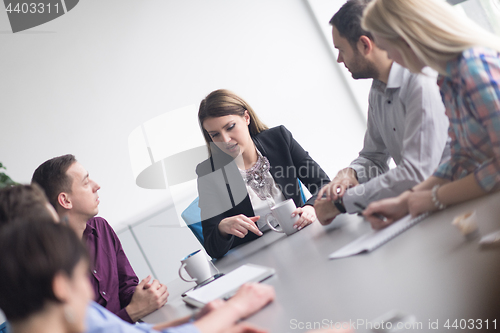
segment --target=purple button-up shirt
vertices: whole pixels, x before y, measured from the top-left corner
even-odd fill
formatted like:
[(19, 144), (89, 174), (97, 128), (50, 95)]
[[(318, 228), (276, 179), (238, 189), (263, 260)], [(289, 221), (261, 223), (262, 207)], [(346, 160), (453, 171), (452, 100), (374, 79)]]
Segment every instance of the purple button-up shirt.
[(91, 263), (91, 271), (92, 275), (91, 280), (96, 297), (95, 301), (122, 319), (131, 323), (133, 322), (124, 308), (130, 303), (136, 287), (139, 281), (126, 256), (123, 250), (120, 242), (115, 232), (105, 219), (99, 217), (95, 217), (87, 221), (87, 225), (83, 235), (83, 239), (89, 252)]

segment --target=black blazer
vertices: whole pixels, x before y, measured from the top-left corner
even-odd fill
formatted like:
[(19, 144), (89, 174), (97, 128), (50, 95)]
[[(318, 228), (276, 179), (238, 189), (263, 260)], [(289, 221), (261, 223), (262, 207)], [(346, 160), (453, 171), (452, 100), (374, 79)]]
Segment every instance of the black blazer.
[[(221, 151), (211, 153), (211, 157), (198, 165), (196, 170), (198, 178), (199, 205), (201, 212), (205, 249), (210, 256), (216, 258), (222, 257), (232, 248), (259, 237), (250, 231), (243, 239), (232, 235), (227, 239), (219, 232), (218, 225), (222, 219), (241, 214), (250, 217), (255, 216), (245, 184), (233, 159)], [(309, 155), (293, 138), (291, 133), (283, 126), (279, 126), (264, 131), (252, 137), (257, 148), (270, 162), (270, 172), (285, 198), (292, 198), (298, 208), (305, 204), (313, 205), (317, 193), (321, 187), (329, 183), (330, 179), (320, 167)], [(313, 196), (306, 203), (302, 202), (299, 186), (298, 179), (306, 186)]]

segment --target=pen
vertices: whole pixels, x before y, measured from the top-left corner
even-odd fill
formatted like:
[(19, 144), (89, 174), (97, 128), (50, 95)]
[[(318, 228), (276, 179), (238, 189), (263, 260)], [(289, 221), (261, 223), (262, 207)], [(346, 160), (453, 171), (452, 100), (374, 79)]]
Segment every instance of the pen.
[[(372, 214), (372, 215), (381, 220), (384, 222), (387, 222), (387, 218), (384, 216), (380, 214), (374, 213), (376, 214)], [(365, 207), (364, 206), (360, 204), (355, 202), (354, 205), (362, 210), (364, 210), (367, 208)]]

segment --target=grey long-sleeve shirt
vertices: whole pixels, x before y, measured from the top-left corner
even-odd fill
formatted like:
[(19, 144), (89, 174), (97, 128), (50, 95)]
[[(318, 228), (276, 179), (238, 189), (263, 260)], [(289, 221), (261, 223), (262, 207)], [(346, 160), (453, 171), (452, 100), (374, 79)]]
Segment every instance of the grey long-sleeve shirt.
[[(430, 74), (413, 74), (396, 63), (392, 64), (387, 85), (378, 80), (374, 80), (369, 95), (369, 105), (367, 129), (364, 140), (364, 146), (359, 155), (349, 166), (356, 171), (360, 185), (346, 191), (343, 199), (347, 212), (353, 213), (361, 210), (353, 204), (358, 203), (366, 207), (370, 202), (398, 195), (431, 176), (439, 164), (449, 158), (448, 126), (449, 124), (434, 73)], [(389, 170), (388, 161), (392, 157), (398, 167)]]

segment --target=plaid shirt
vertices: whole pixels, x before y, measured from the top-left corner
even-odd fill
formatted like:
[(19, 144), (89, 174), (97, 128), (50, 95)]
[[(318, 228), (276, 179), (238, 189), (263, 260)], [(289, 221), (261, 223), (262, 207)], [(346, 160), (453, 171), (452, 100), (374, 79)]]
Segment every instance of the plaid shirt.
[(500, 188), (500, 53), (489, 49), (476, 47), (466, 50), (456, 59), (448, 62), (445, 75), (440, 75), (438, 79), (442, 98), (450, 121), (449, 134), (451, 141), (451, 159), (439, 166), (433, 176), (451, 180), (459, 179), (473, 172), (478, 183), (485, 191), (489, 191)]

